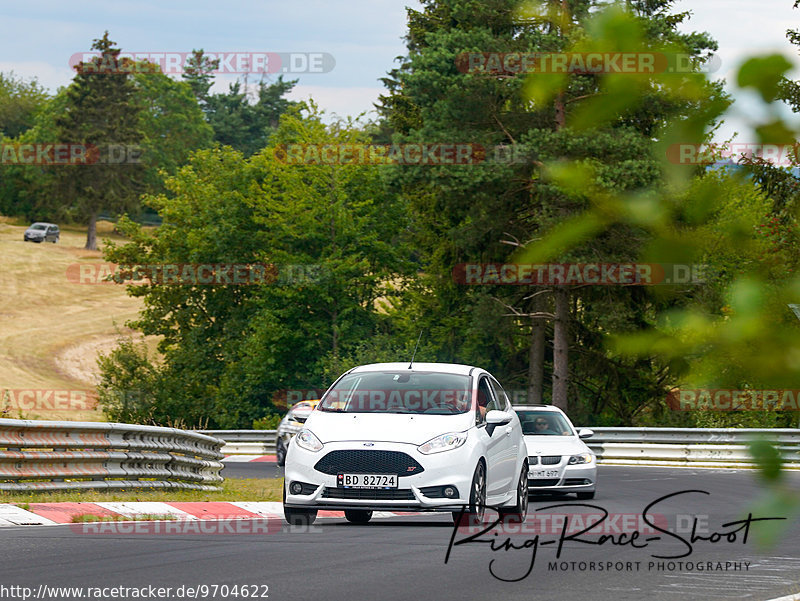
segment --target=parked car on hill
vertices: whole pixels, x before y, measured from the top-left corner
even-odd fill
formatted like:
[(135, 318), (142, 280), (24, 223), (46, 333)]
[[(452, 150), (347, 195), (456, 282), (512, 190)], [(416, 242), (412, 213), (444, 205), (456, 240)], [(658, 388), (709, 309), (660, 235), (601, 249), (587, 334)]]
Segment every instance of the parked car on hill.
[(30, 241), (40, 243), (46, 241), (54, 243), (58, 242), (60, 238), (60, 233), (59, 228), (56, 224), (41, 222), (35, 222), (24, 231), (24, 241)]

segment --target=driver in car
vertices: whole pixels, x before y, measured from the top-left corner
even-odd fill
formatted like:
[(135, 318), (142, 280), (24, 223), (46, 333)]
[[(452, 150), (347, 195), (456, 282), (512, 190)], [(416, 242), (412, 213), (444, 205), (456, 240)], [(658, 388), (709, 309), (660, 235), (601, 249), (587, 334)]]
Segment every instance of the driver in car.
[(534, 423), (535, 429), (535, 435), (557, 435), (558, 433), (552, 429), (548, 418), (541, 416), (537, 416)]

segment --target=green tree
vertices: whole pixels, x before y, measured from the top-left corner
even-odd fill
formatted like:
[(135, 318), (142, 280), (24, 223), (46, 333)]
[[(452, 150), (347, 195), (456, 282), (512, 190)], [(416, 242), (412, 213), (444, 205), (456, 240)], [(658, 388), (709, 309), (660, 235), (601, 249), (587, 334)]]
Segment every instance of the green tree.
[[(557, 228), (525, 250), (524, 260), (545, 261), (611, 230), (620, 222), (646, 230), (649, 240), (638, 255), (641, 261), (693, 263), (711, 262), (719, 271), (707, 285), (688, 295), (682, 286), (648, 290), (649, 295), (661, 297), (653, 319), (632, 330), (609, 332), (604, 341), (612, 355), (636, 360), (656, 355), (662, 363), (682, 365), (675, 387), (713, 389), (794, 390), (800, 371), (796, 319), (786, 307), (800, 296), (800, 279), (793, 267), (796, 258), (790, 238), (784, 239), (778, 226), (774, 236), (763, 213), (777, 198), (746, 192), (754, 180), (706, 175), (699, 177), (694, 167), (671, 163), (667, 150), (676, 142), (700, 144), (718, 119), (720, 107), (712, 102), (714, 110), (698, 111), (687, 118), (673, 117), (660, 127), (654, 154), (665, 177), (664, 182), (633, 198), (620, 193), (608, 194), (597, 188), (581, 186), (587, 199), (586, 208), (577, 214), (561, 229)], [(747, 58), (735, 74), (738, 87), (754, 91), (762, 100), (765, 117), (754, 128), (760, 144), (791, 144), (799, 133), (781, 117), (777, 104), (790, 62), (778, 54)], [(800, 506), (800, 499), (788, 490), (782, 478), (780, 452), (764, 440), (750, 446), (770, 493), (766, 503), (773, 515), (787, 516)], [(576, 160), (551, 166), (550, 181), (567, 189), (586, 183), (587, 166)], [(607, 81), (607, 102), (620, 114), (646, 97), (641, 88), (626, 89)], [(703, 98), (708, 89), (689, 78), (670, 87), (674, 95), (688, 99)], [(779, 405), (795, 410), (760, 419), (762, 426), (796, 421), (796, 398), (783, 395)], [(618, 33), (642, 26), (629, 21), (627, 14), (604, 14), (597, 18), (606, 18)], [(582, 125), (588, 129), (600, 127), (608, 116), (587, 114)], [(771, 195), (776, 189), (758, 182), (763, 194)], [(716, 415), (705, 420), (700, 416), (698, 423), (720, 422)], [(750, 420), (736, 416), (740, 426)], [(669, 85), (660, 75), (653, 80)], [(775, 411), (767, 404), (761, 412)], [(796, 220), (797, 208), (788, 213)]]
[[(296, 108), (284, 116), (269, 146), (249, 160), (230, 148), (197, 151), (187, 166), (165, 182), (169, 193), (147, 199), (165, 221), (152, 235), (126, 220), (119, 225), (133, 240), (124, 246), (107, 245), (105, 258), (119, 264), (274, 264), (275, 281), (262, 285), (243, 286), (225, 285), (187, 286), (151, 285), (131, 286), (128, 293), (144, 298), (145, 309), (132, 326), (145, 334), (161, 336), (159, 364), (151, 419), (159, 423), (178, 418), (189, 424), (207, 423), (222, 427), (250, 427), (252, 420), (277, 409), (272, 398), (287, 389), (318, 388), (333, 357), (350, 354), (361, 342), (385, 331), (387, 317), (379, 302), (389, 303), (404, 267), (400, 236), (406, 224), (398, 200), (385, 192), (380, 171), (367, 165), (291, 164), (280, 159), (281, 144), (351, 144), (367, 142), (367, 136), (352, 122), (325, 126), (320, 113), (312, 105), (304, 115)], [(127, 370), (125, 362), (117, 361), (102, 366), (109, 382), (115, 369)]]
[(55, 194), (82, 218), (88, 222), (86, 249), (97, 249), (96, 230), (97, 217), (102, 210), (121, 212), (136, 205), (139, 195), (143, 190), (143, 165), (137, 148), (145, 139), (141, 128), (142, 112), (132, 74), (132, 61), (119, 58), (120, 51), (105, 33), (102, 38), (94, 40), (92, 48), (101, 54), (88, 62), (81, 62), (76, 67), (77, 73), (67, 90), (64, 111), (55, 118), (61, 142), (96, 147), (99, 151), (94, 164), (66, 166), (59, 167)]
[[(546, 232), (567, 230), (571, 219), (588, 205), (582, 185), (607, 194), (636, 195), (661, 181), (662, 173), (652, 151), (660, 127), (670, 119), (706, 111), (721, 102), (719, 89), (695, 81), (711, 93), (688, 98), (672, 91), (683, 82), (677, 77), (656, 82), (632, 73), (610, 80), (594, 73), (537, 74), (526, 80), (525, 76), (468, 69), (470, 53), (626, 51), (684, 52), (698, 63), (715, 44), (704, 34), (681, 35), (676, 28), (688, 14), (669, 15), (672, 1), (624, 2), (631, 23), (624, 36), (613, 37), (612, 21), (590, 18), (602, 5), (591, 0), (549, 1), (526, 6), (511, 0), (480, 4), (466, 0), (431, 0), (423, 3), (423, 11), (409, 10), (408, 57), (387, 79), (389, 94), (382, 98), (383, 115), (398, 132), (396, 141), (472, 142), (490, 149), (514, 149), (515, 161), (501, 161), (490, 151), (489, 160), (478, 166), (409, 167), (397, 170), (396, 185), (409, 200), (424, 281), (415, 297), (419, 314), (430, 316), (430, 327), (439, 358), (492, 365), (507, 382), (526, 385), (534, 400), (543, 399), (544, 364), (553, 363), (553, 402), (567, 408), (567, 398), (586, 397), (589, 414), (598, 412), (598, 397), (614, 398), (623, 390), (639, 390), (620, 419), (630, 420), (633, 410), (665, 385), (664, 366), (610, 358), (601, 341), (610, 328), (634, 327), (652, 317), (653, 308), (636, 289), (529, 289), (507, 286), (458, 287), (451, 275), (454, 265), (466, 262), (507, 262)], [(554, 253), (550, 260), (558, 262), (630, 261), (647, 241), (647, 232), (629, 224), (620, 224), (599, 236), (584, 231), (585, 244)], [(552, 163), (573, 160), (587, 167), (570, 186), (556, 185), (550, 174)], [(622, 89), (641, 91), (635, 102), (607, 105), (609, 80)], [(571, 370), (567, 363), (569, 347), (577, 349)], [(553, 346), (547, 349), (544, 339), (551, 327)], [(585, 125), (590, 115), (596, 116), (591, 128)]]
[(219, 66), (219, 59), (209, 59), (204, 53), (203, 49), (198, 50), (193, 50), (192, 55), (188, 60), (182, 78), (189, 85), (199, 104), (205, 109), (208, 101), (209, 91), (213, 84), (214, 72)]
[(134, 78), (138, 102), (142, 108), (140, 126), (143, 135), (142, 148), (142, 163), (146, 167), (145, 182), (147, 193), (163, 192), (163, 174), (173, 175), (178, 168), (187, 163), (191, 153), (200, 148), (207, 148), (212, 144), (213, 131), (204, 119), (202, 111), (193, 94), (189, 83), (176, 81), (156, 70), (137, 69)]
[(15, 138), (34, 125), (36, 116), (48, 99), (48, 95), (35, 79), (27, 81), (15, 76), (13, 72), (6, 74), (0, 72), (0, 137)]
[[(107, 355), (101, 353), (98, 360), (102, 375), (98, 388), (98, 402), (104, 409), (105, 414), (111, 421), (123, 423), (152, 423), (157, 410), (153, 405), (155, 399), (159, 397), (156, 393), (157, 380), (156, 371), (149, 357), (145, 343), (135, 344), (131, 337), (123, 337), (118, 341), (118, 345)], [(170, 424), (178, 426), (177, 421)]]
[[(20, 216), (33, 220), (52, 221), (69, 217), (68, 208), (58, 196), (53, 194), (55, 188), (56, 168), (43, 165), (21, 164), (2, 164), (0, 168), (0, 214)], [(14, 138), (0, 140), (3, 144), (52, 144), (58, 141), (58, 133), (55, 123), (56, 117), (62, 113), (66, 105), (66, 91), (62, 88), (56, 96), (50, 98), (37, 110), (33, 120), (33, 125)]]
[(284, 81), (281, 75), (276, 82), (269, 84), (262, 82), (258, 84), (256, 101), (251, 103), (246, 92), (238, 81), (230, 85), (228, 93), (208, 95), (205, 107), (207, 120), (214, 130), (214, 140), (220, 144), (230, 146), (247, 156), (251, 156), (266, 146), (268, 138), (278, 125), (279, 118), (288, 108), (297, 104), (284, 98), (298, 80)]

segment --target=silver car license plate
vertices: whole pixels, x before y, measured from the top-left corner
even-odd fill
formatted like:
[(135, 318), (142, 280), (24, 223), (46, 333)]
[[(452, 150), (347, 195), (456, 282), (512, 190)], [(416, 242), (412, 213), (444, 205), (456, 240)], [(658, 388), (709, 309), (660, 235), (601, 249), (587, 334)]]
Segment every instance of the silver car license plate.
[(559, 478), (559, 470), (531, 470), (529, 473), (529, 477), (534, 478)]

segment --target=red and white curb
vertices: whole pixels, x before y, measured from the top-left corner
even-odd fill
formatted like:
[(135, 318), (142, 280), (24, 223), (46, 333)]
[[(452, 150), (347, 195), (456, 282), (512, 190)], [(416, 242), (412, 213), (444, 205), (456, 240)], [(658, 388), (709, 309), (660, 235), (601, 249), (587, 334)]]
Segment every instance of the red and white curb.
[(277, 463), (276, 455), (263, 455), (259, 456), (255, 455), (229, 455), (220, 460), (224, 463), (233, 462), (256, 462)]
[[(13, 504), (0, 504), (0, 526), (47, 525), (68, 524), (73, 523), (82, 515), (88, 515), (112, 518), (116, 520), (127, 518), (134, 520), (141, 516), (169, 516), (176, 520), (192, 521), (196, 520), (283, 519), (283, 507), (281, 502), (121, 502), (74, 503), (27, 503), (24, 508)], [(375, 511), (372, 518), (392, 518), (411, 514), (404, 512), (393, 512)], [(344, 518), (344, 512), (320, 510), (317, 518)]]

